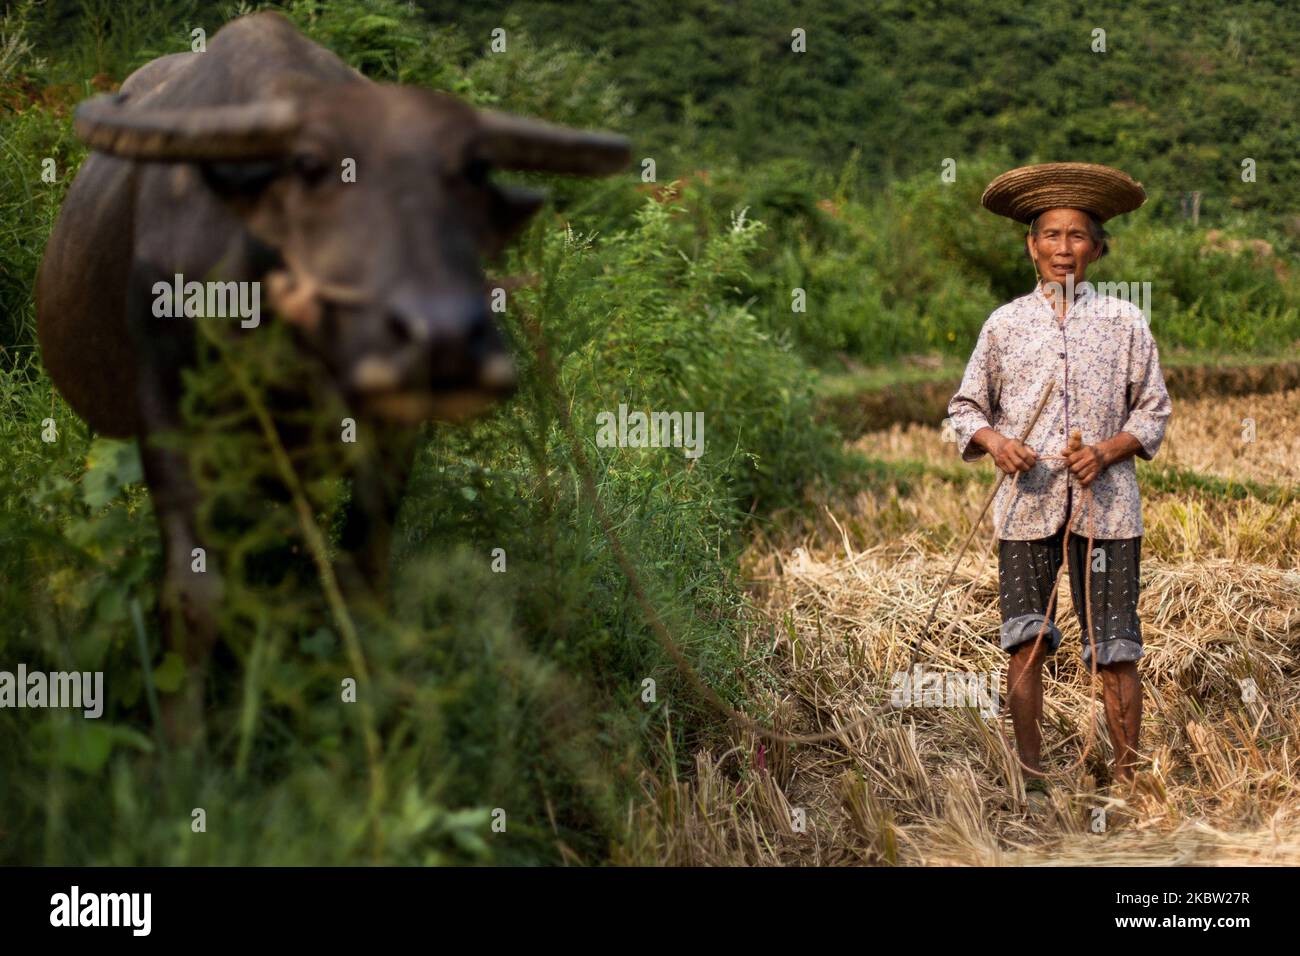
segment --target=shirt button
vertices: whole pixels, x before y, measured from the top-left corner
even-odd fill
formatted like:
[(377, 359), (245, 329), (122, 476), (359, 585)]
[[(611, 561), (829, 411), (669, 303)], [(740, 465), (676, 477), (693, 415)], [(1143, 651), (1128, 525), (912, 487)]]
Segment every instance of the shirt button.
[(1063, 358), (1065, 358), (1065, 352), (1060, 352), (1062, 353), (1058, 353), (1058, 357)]

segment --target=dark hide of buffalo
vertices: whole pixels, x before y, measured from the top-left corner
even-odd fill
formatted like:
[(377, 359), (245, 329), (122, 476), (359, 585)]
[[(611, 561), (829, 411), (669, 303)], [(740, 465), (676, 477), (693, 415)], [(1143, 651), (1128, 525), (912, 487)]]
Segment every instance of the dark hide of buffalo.
[[(203, 673), (218, 633), (219, 555), (202, 574), (191, 571), (197, 491), (185, 454), (157, 446), (150, 437), (180, 428), (181, 372), (195, 363), (196, 321), (233, 323), (232, 318), (158, 318), (156, 284), (184, 281), (258, 283), (271, 321), (287, 321), (361, 420), (408, 437), (420, 420), (465, 418), (513, 391), (515, 368), (489, 310), (481, 261), (496, 256), (541, 205), (540, 193), (491, 183), (491, 169), (601, 175), (621, 169), (629, 159), (626, 140), (474, 108), (446, 93), (370, 82), (275, 13), (259, 13), (231, 22), (213, 37), (206, 52), (160, 57), (129, 76), (118, 94), (90, 99), (76, 110), (75, 131), (93, 150), (71, 186), (47, 245), (37, 281), (38, 335), (46, 369), (71, 407), (102, 435), (138, 438), (164, 546), (163, 629), (169, 647), (181, 651), (189, 671), (187, 702), (169, 707), (169, 731), (179, 739), (201, 729)], [(398, 440), (395, 449), (357, 470), (343, 542), (374, 587), (382, 589), (390, 533), (414, 442)]]

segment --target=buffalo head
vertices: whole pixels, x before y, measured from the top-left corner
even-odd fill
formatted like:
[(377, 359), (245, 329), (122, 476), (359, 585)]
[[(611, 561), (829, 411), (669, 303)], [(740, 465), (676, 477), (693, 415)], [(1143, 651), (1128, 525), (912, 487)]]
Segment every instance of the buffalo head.
[(196, 164), (203, 183), (235, 211), (256, 241), (274, 252), (264, 289), (278, 312), (297, 327), (308, 346), (320, 356), (355, 408), (391, 421), (465, 417), (513, 390), (516, 369), (490, 312), (481, 259), (495, 257), (543, 203), (542, 193), (491, 182), (493, 169), (598, 175), (616, 171), (628, 162), (628, 143), (620, 136), (582, 131), (472, 107), (452, 96), (422, 89), (361, 81), (335, 85), (313, 96), (181, 109), (136, 105), (129, 94), (87, 100), (76, 112), (75, 130), (93, 149), (129, 160)]

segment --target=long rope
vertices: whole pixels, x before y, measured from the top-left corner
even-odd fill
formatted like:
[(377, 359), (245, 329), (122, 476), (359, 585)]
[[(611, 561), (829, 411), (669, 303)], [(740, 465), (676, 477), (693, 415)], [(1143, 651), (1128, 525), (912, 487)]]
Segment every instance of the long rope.
[(604, 508), (593, 473), (574, 426), (543, 334), (533, 318), (523, 313), (522, 323), (531, 341), (543, 381), (551, 395), (556, 412), (566, 436), (583, 488), (611, 551), (624, 576), (637, 603), (659, 641), (685, 679), (710, 706), (738, 726), (774, 742), (797, 744), (811, 744), (844, 737), (847, 733), (870, 723), (889, 708), (881, 708), (835, 730), (812, 734), (790, 734), (775, 730), (738, 711), (723, 699), (699, 677), (672, 636), (657, 609), (649, 599), (637, 570), (627, 553)]
[[(815, 744), (838, 738), (845, 739), (849, 733), (873, 722), (892, 709), (892, 705), (881, 706), (837, 729), (811, 734), (794, 734), (777, 731), (736, 710), (700, 678), (672, 636), (657, 609), (649, 599), (637, 570), (605, 510), (591, 467), (572, 421), (544, 335), (533, 317), (523, 312), (522, 324), (531, 341), (543, 382), (548, 390), (568, 443), (584, 490), (610, 549), (628, 584), (633, 596), (660, 643), (672, 659), (677, 670), (710, 706), (739, 727), (771, 741), (792, 744)], [(923, 639), (937, 612), (938, 604), (978, 526), (1005, 478), (1003, 473), (988, 497), (952, 568), (936, 596), (935, 605), (913, 649), (911, 662), (914, 666)], [(1084, 592), (1088, 595), (1086, 613), (1090, 641), (1092, 645), (1092, 676), (1096, 677), (1096, 654), (1092, 628), (1090, 589), (1093, 534), (1091, 488), (1084, 488), (1088, 525), (1088, 560)], [(1054, 380), (1049, 382), (1021, 439), (1025, 440), (1043, 411), (1055, 385)], [(1007, 739), (1003, 725), (999, 722), (999, 731), (1011, 754), (1024, 769), (1036, 774), (1042, 772), (1026, 766)], [(1090, 733), (1084, 752), (1071, 770), (1089, 756), (1094, 734)], [(1046, 631), (1047, 616), (1034, 645), (1040, 643)], [(1062, 460), (1064, 456), (1039, 456), (1041, 460)], [(1055, 586), (1047, 609), (1050, 616), (1056, 590)], [(1066, 561), (1055, 578), (1058, 585)], [(1067, 527), (1063, 548), (1067, 546), (1069, 532)], [(1018, 473), (1013, 479), (1013, 495), (1018, 477)], [(995, 527), (993, 541), (998, 540)]]
[[(963, 557), (991, 504), (995, 499), (1006, 476), (1003, 472), (984, 502), (979, 514), (938, 591), (925, 624), (914, 642), (908, 670), (915, 666), (922, 645), (936, 616), (940, 603)], [(1090, 645), (1091, 681), (1094, 694), (1097, 671), (1097, 657), (1092, 615), (1091, 567), (1094, 542), (1093, 495), (1091, 487), (1083, 487), (1083, 497), (1088, 531), (1084, 589), (1086, 626)], [(1030, 656), (1035, 656), (1042, 641), (1056, 601), (1061, 577), (1068, 563), (1068, 545), (1073, 513), (1067, 519), (1062, 545), (1063, 559), (1055, 577), (1046, 611)], [(1049, 379), (1029, 424), (1022, 431), (1019, 439), (1022, 444), (1027, 440), (1054, 390), (1055, 380)], [(1095, 740), (1095, 723), (1090, 713), (1084, 749), (1077, 760), (1060, 773), (1068, 774), (1082, 764), (1091, 753)], [(1025, 764), (1007, 736), (1004, 717), (997, 724), (1000, 735), (1009, 752), (1024, 771), (1039, 776), (1043, 771)], [(971, 586), (966, 589), (950, 624), (942, 636), (941, 645), (959, 621), (975, 585), (973, 580)], [(1008, 703), (1030, 671), (1026, 667), (1014, 685), (1008, 686)], [(1065, 461), (1066, 455), (1037, 455), (1038, 461)], [(995, 527), (985, 558), (991, 554), (1000, 537)], [(1012, 476), (1011, 499), (1015, 498), (1020, 472)], [(1070, 451), (1076, 450), (1078, 435), (1077, 431), (1071, 434)]]
[[(1091, 652), (1090, 688), (1095, 696), (1097, 670), (1097, 654), (1092, 617), (1091, 567), (1094, 541), (1093, 512), (1093, 496), (1091, 487), (1083, 487), (1088, 532), (1084, 582), (1085, 608), (1085, 620)], [(1062, 562), (1058, 569), (1039, 631), (1030, 654), (1031, 661), (1041, 644), (1055, 604), (1061, 577), (1068, 563), (1068, 545), (1073, 514), (1066, 522), (1062, 546)], [(1078, 759), (1060, 772), (1064, 775), (1072, 772), (1088, 758), (1095, 741), (1095, 719), (1090, 707), (1085, 746)], [(1002, 740), (1021, 768), (1036, 776), (1042, 776), (1042, 769), (1026, 766), (1006, 734), (1004, 719), (1000, 719), (997, 726)], [(1014, 686), (1008, 687), (1008, 704), (1030, 670), (1026, 666)], [(1049, 456), (1043, 455), (1038, 460), (1065, 460), (1067, 456), (1059, 455)], [(1019, 472), (1013, 478), (1013, 495)], [(1096, 696), (1090, 698), (1090, 704), (1096, 701)]]
[[(647, 596), (643, 583), (620, 538), (609, 519), (599, 494), (594, 475), (572, 421), (544, 335), (533, 317), (523, 313), (522, 324), (530, 339), (543, 381), (552, 398), (553, 404), (566, 436), (583, 488), (611, 551), (624, 576), (637, 603), (659, 641), (685, 679), (708, 704), (736, 725), (771, 741), (793, 744), (812, 744), (845, 737), (850, 732), (870, 724), (892, 708), (888, 706), (880, 707), (837, 729), (813, 734), (791, 734), (775, 730), (738, 711), (723, 699), (699, 677), (672, 636), (657, 609)], [(1045, 395), (1038, 412), (1046, 402)]]
[[(963, 557), (991, 504), (995, 499), (1006, 476), (1003, 472), (985, 500), (978, 516), (937, 592), (925, 624), (914, 642), (908, 670), (915, 666), (922, 645), (936, 616), (940, 603)], [(1097, 656), (1092, 622), (1091, 559), (1094, 542), (1093, 511), (1093, 496), (1091, 487), (1083, 487), (1083, 496), (1088, 532), (1084, 590), (1086, 623), (1090, 645), (1091, 680), (1094, 694), (1097, 671)], [(1046, 611), (1030, 656), (1035, 656), (1045, 634), (1056, 600), (1062, 575), (1068, 562), (1068, 545), (1073, 513), (1067, 520), (1062, 546), (1063, 559), (1055, 577)], [(1055, 388), (1055, 379), (1049, 379), (1031, 419), (1021, 433), (1019, 440), (1022, 444), (1026, 442)], [(1076, 761), (1061, 772), (1070, 773), (1084, 762), (1090, 754), (1095, 740), (1095, 724), (1090, 713), (1085, 747)], [(999, 719), (998, 729), (1004, 743), (1022, 769), (1036, 776), (1042, 773), (1041, 769), (1027, 766), (1006, 735), (1004, 719)], [(976, 585), (975, 581), (966, 589), (950, 624), (942, 636), (940, 643), (945, 642), (959, 620)], [(1030, 671), (1026, 667), (1014, 686), (1008, 686), (1008, 702)], [(1065, 455), (1038, 455), (1038, 461), (1066, 461)], [(984, 559), (991, 554), (1000, 537), (996, 527)], [(1010, 497), (1014, 500), (1020, 472), (1012, 476), (1012, 489)], [(1076, 450), (1078, 432), (1071, 434), (1070, 451)]]

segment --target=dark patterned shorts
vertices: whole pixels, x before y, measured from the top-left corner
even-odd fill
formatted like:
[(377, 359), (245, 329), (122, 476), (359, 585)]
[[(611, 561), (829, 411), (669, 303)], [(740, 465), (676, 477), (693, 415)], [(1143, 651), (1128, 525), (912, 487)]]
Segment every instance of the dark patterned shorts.
[[(1142, 656), (1142, 641), (1137, 609), (1141, 537), (1122, 539), (1093, 539), (1091, 586), (1092, 612), (1098, 666), (1137, 660)], [(1034, 641), (1042, 627), (1047, 602), (1062, 561), (1064, 526), (1049, 538), (1027, 541), (999, 540), (999, 575), (1002, 649), (1010, 651), (1024, 643)], [(1085, 665), (1091, 668), (1091, 647), (1087, 637), (1084, 598), (1084, 582), (1087, 539), (1072, 532), (1069, 539), (1068, 572), (1072, 599), (1082, 632), (1082, 655)], [(1050, 654), (1055, 652), (1063, 638), (1055, 623), (1055, 606), (1043, 639)]]

